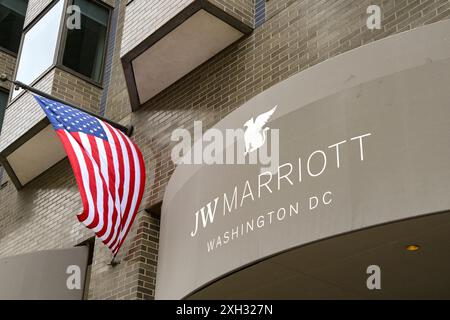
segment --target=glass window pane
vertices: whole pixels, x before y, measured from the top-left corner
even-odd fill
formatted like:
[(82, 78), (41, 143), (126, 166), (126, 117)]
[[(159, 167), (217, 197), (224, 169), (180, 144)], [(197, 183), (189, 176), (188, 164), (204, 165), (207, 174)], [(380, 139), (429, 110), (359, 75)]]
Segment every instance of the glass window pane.
[(0, 46), (12, 52), (17, 53), (19, 48), (24, 22), (27, 7), (28, 3), (28, 0), (0, 0)]
[[(45, 15), (25, 34), (22, 49), (20, 55), (16, 79), (26, 84), (30, 84), (46, 71), (53, 63), (57, 42), (60, 24), (64, 5), (64, 1), (60, 0), (55, 6), (51, 8), (49, 12)], [(19, 94), (20, 90), (18, 90), (13, 92), (13, 98)]]
[(6, 109), (8, 98), (8, 93), (2, 90), (0, 90), (0, 133), (1, 131), (2, 125), (5, 111)]
[(81, 12), (81, 28), (77, 29), (67, 30), (67, 37), (64, 52), (63, 65), (88, 77), (97, 82), (100, 82), (102, 76), (107, 32), (107, 28), (109, 17), (109, 10), (93, 2), (85, 0), (75, 0), (74, 5), (80, 6)]
[(2, 109), (6, 108), (8, 97), (8, 93), (4, 92), (6, 91), (0, 90), (0, 109)]

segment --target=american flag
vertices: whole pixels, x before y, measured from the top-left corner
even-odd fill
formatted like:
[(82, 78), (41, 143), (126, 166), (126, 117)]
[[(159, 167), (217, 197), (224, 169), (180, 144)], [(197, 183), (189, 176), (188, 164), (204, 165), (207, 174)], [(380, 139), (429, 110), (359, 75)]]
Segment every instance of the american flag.
[(110, 125), (84, 112), (61, 103), (38, 96), (34, 96), (50, 121), (61, 141), (67, 154), (77, 182), (83, 205), (83, 211), (77, 217), (80, 222), (93, 231), (112, 252), (116, 256), (126, 237), (133, 223), (143, 196), (145, 181), (145, 168), (142, 154), (136, 145), (124, 134)]

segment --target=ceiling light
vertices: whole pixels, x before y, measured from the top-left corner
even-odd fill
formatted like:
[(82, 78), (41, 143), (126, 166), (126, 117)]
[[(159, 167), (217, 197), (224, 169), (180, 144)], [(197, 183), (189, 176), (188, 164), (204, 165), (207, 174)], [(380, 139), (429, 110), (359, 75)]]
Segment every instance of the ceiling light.
[(420, 248), (420, 246), (416, 245), (408, 245), (406, 248), (407, 251), (414, 252), (419, 250)]

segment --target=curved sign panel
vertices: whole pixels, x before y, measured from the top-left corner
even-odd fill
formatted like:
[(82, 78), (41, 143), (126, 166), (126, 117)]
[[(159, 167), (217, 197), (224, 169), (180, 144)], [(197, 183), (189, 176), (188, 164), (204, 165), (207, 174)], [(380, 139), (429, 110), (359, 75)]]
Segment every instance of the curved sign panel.
[[(316, 241), (373, 226), (450, 209), (450, 20), (394, 36), (346, 53), (300, 73), (262, 93), (229, 115), (215, 126), (216, 133), (196, 143), (192, 152), (207, 151), (208, 140), (219, 139), (218, 130), (227, 138), (227, 130), (245, 130), (236, 140), (224, 139), (218, 158), (250, 151), (245, 157), (249, 159), (267, 146), (269, 163), (261, 164), (262, 154), (258, 164), (180, 164), (168, 186), (163, 204), (157, 285), (157, 299), (177, 299), (186, 297), (209, 283), (243, 267), (284, 251)], [(245, 148), (238, 149), (239, 141)]]

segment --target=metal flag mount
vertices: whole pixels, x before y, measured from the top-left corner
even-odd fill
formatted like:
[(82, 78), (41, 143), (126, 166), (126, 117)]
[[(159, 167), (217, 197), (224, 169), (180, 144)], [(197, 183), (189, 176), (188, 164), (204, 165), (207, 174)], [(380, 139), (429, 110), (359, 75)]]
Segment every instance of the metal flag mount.
[(7, 74), (0, 74), (0, 82), (4, 82), (8, 81), (14, 85), (16, 90), (22, 89), (29, 92), (36, 94), (40, 96), (69, 106), (73, 108), (77, 109), (97, 118), (107, 123), (126, 134), (127, 136), (131, 136), (133, 132), (133, 126), (124, 126), (103, 117), (90, 112), (51, 95), (42, 91), (25, 84), (19, 81), (13, 80), (8, 79)]

